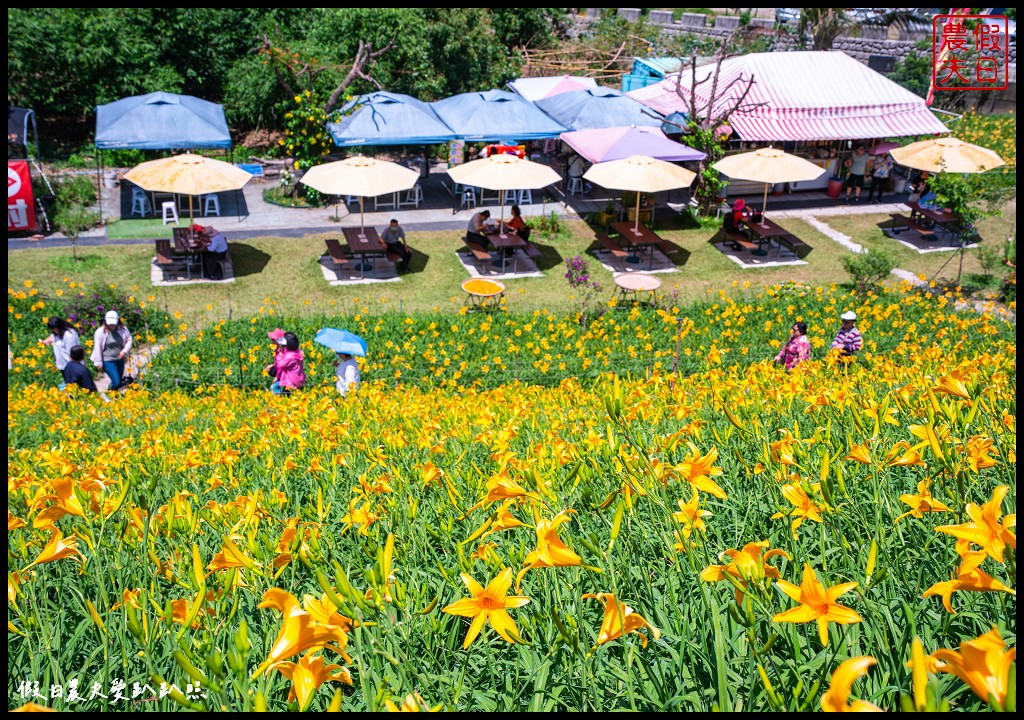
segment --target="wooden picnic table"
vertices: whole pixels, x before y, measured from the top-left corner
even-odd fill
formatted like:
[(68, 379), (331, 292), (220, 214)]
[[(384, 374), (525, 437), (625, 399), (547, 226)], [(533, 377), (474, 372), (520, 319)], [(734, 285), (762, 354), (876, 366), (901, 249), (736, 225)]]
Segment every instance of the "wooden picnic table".
[(955, 236), (954, 225), (955, 227), (955, 218), (951, 212), (945, 212), (921, 206), (918, 202), (909, 202), (908, 205), (911, 209), (911, 220), (927, 227), (931, 226), (948, 234), (951, 239)]
[(359, 255), (361, 260), (357, 267), (361, 273), (373, 268), (372, 263), (367, 262), (366, 257), (372, 254), (383, 255), (386, 251), (386, 245), (373, 227), (349, 227), (341, 229), (348, 245), (350, 254)]
[(620, 237), (620, 245), (633, 253), (625, 259), (627, 263), (640, 264), (639, 251), (647, 248), (650, 255), (649, 268), (653, 262), (654, 248), (662, 244), (662, 238), (644, 225), (635, 226), (633, 222), (625, 222), (611, 223), (611, 227)]
[[(751, 252), (756, 255), (767, 256), (768, 252), (763, 246), (767, 244), (770, 248), (771, 239), (788, 235), (789, 232), (763, 215), (759, 222), (751, 220), (743, 223), (750, 231), (753, 238), (758, 245), (758, 249)], [(781, 243), (779, 246), (781, 251)]]
[(526, 247), (526, 241), (514, 232), (499, 233), (491, 233), (486, 236), (491, 245), (495, 247), (499, 252), (494, 264), (504, 270), (507, 264), (506, 250), (511, 250), (511, 254), (513, 258), (513, 272), (515, 272), (517, 265), (517, 258), (516, 249), (522, 247)]

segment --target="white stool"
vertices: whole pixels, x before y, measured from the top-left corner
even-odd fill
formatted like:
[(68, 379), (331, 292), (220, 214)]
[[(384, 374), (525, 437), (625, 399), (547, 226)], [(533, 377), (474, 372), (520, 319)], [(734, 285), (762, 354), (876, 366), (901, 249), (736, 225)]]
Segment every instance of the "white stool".
[(345, 195), (345, 201), (346, 205), (353, 204), (353, 203), (358, 204), (361, 196), (355, 195)]
[(131, 217), (137, 214), (143, 217), (148, 216), (151, 211), (149, 199), (145, 192), (141, 189), (136, 187), (132, 189), (132, 198)]
[(399, 207), (404, 206), (411, 205), (418, 208), (421, 201), (423, 201), (423, 192), (421, 187), (418, 183), (406, 193), (405, 199), (400, 202)]
[(162, 202), (162, 216), (163, 224), (167, 224), (170, 222), (177, 224), (179, 220), (176, 203), (172, 201)]
[(567, 190), (569, 195), (576, 194), (581, 194), (584, 192), (584, 188), (582, 178), (578, 177), (570, 177)]
[(524, 189), (519, 191), (518, 198), (518, 205), (532, 204), (532, 191), (529, 189)]
[(468, 187), (464, 187), (462, 193), (462, 199), (461, 203), (462, 207), (475, 208), (477, 204), (476, 195), (473, 189)]
[(218, 195), (216, 194), (209, 194), (204, 196), (204, 210), (203, 214), (206, 216), (215, 215), (219, 217), (221, 213)]

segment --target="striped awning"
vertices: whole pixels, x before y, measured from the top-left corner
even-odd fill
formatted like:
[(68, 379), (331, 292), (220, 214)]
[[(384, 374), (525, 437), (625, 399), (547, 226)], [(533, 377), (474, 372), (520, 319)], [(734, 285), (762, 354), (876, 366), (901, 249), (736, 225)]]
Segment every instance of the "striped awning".
[[(735, 103), (753, 77), (754, 83), (739, 110), (730, 116), (729, 123), (744, 141), (774, 141), (848, 140), (949, 133), (948, 129), (927, 108), (924, 100), (842, 52), (801, 51), (750, 54), (724, 60), (717, 82), (718, 94), (714, 109), (719, 110)], [(688, 112), (693, 69), (687, 68), (659, 83), (632, 91), (628, 95), (664, 115), (679, 111)], [(698, 114), (706, 115), (710, 104), (714, 64), (696, 68)]]

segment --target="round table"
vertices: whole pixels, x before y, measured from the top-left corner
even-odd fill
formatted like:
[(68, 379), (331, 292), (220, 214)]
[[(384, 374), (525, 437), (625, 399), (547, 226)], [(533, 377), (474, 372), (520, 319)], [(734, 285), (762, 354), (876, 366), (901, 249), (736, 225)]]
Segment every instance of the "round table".
[(615, 276), (614, 281), (619, 290), (619, 296), (624, 299), (631, 298), (634, 302), (638, 300), (638, 294), (642, 292), (647, 292), (651, 293), (653, 305), (654, 294), (661, 286), (661, 281), (657, 278), (650, 275), (639, 273), (624, 273)]
[(485, 309), (499, 306), (503, 298), (506, 287), (501, 281), (491, 279), (475, 278), (468, 278), (461, 283), (462, 290), (467, 293), (466, 302), (474, 309)]

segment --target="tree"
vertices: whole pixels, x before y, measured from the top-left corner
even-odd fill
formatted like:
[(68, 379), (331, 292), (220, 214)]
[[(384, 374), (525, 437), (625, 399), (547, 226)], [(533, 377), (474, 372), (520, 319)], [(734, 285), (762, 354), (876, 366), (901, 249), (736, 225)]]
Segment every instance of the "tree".
[(97, 225), (99, 221), (99, 213), (86, 206), (74, 202), (59, 209), (54, 219), (54, 225), (71, 241), (73, 250), (73, 257), (76, 262), (81, 260), (78, 254), (78, 239), (81, 233)]

